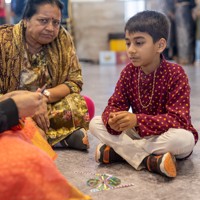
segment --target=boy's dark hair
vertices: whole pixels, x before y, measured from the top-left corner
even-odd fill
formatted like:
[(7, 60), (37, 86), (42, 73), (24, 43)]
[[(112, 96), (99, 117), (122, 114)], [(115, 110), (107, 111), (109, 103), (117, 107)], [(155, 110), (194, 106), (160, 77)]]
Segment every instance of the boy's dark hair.
[(130, 33), (140, 32), (144, 32), (148, 34), (153, 38), (153, 42), (155, 43), (156, 42), (160, 39), (163, 38), (167, 41), (169, 33), (170, 25), (169, 21), (167, 17), (167, 16), (162, 13), (155, 11), (151, 11), (147, 10), (138, 13), (132, 17), (128, 20), (125, 26), (125, 32), (127, 31)]
[(61, 13), (64, 6), (64, 4), (60, 1), (62, 0), (27, 0), (26, 3), (24, 10), (24, 12), (22, 18), (25, 19), (29, 19), (34, 15), (37, 13), (38, 7), (38, 6), (46, 4), (56, 5), (56, 6), (60, 9)]

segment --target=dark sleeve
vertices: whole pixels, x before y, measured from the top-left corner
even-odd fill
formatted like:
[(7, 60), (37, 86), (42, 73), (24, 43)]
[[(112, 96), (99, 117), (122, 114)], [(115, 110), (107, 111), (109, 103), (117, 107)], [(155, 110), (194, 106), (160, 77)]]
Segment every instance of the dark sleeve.
[(195, 0), (190, 0), (190, 8), (192, 9), (196, 7), (196, 3)]
[(13, 0), (11, 0), (11, 5), (10, 3), (11, 9), (11, 11), (14, 11), (15, 10), (15, 6), (16, 2)]
[(11, 128), (19, 123), (19, 119), (18, 110), (16, 105), (14, 101), (11, 98), (4, 101), (0, 102), (0, 133)]

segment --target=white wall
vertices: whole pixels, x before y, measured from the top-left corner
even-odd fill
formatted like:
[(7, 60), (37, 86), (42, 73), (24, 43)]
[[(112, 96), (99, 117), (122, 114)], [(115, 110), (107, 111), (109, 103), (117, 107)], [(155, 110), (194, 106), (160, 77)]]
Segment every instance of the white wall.
[[(108, 33), (123, 33), (126, 20), (132, 15), (144, 9), (152, 9), (159, 10), (162, 4), (162, 0), (71, 0), (72, 6), (72, 18), (73, 27), (72, 25), (73, 34), (75, 41), (77, 52), (80, 59), (85, 59), (97, 61), (99, 58), (99, 51), (109, 50)], [(126, 12), (124, 11), (126, 7)]]
[(76, 2), (72, 3), (73, 26), (73, 30), (77, 52), (80, 59), (87, 59), (97, 61), (99, 57), (99, 51), (107, 50), (109, 49), (108, 36), (109, 33), (114, 33), (123, 32), (125, 23), (124, 18), (124, 3), (120, 1), (115, 1), (109, 0), (111, 1), (99, 2), (82, 2), (84, 3)]

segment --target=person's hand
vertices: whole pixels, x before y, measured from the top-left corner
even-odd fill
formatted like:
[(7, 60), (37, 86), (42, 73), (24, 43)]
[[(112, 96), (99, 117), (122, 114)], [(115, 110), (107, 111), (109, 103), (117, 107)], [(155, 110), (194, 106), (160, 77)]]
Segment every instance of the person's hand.
[(15, 91), (9, 92), (5, 94), (0, 97), (0, 101), (3, 101), (9, 98), (11, 98), (16, 95), (20, 95), (29, 94), (30, 92), (26, 90), (17, 90)]
[[(10, 94), (10, 96), (14, 101), (15, 102), (18, 109), (19, 117), (31, 117), (35, 115), (42, 114), (47, 112), (47, 107), (46, 103), (43, 99), (43, 95), (42, 94), (37, 92), (21, 91), (17, 91)], [(9, 94), (8, 95), (9, 97)]]
[(117, 131), (119, 131), (119, 125), (117, 123), (117, 119), (116, 118), (117, 112), (113, 113), (110, 113), (108, 121), (109, 126), (114, 130)]
[(7, 97), (11, 97), (15, 102), (17, 106), (19, 115), (19, 117), (32, 117), (38, 126), (40, 134), (45, 138), (46, 138), (46, 134), (45, 133), (48, 129), (50, 123), (49, 122), (47, 111), (47, 101), (45, 97), (39, 92), (19, 91), (14, 91), (13, 93), (12, 91), (10, 95), (9, 92)]
[(34, 116), (33, 119), (40, 128), (45, 132), (47, 132), (49, 127), (50, 122), (49, 121), (48, 114), (46, 113), (44, 114), (39, 114)]
[(119, 132), (127, 130), (132, 128), (136, 126), (137, 126), (137, 122), (136, 115), (132, 113), (125, 111), (118, 111), (120, 112), (110, 113), (108, 123), (110, 127), (114, 130)]
[(44, 105), (42, 106), (43, 110), (45, 107), (45, 112), (36, 112), (33, 118), (33, 119), (40, 128), (45, 132), (47, 132), (50, 125), (48, 114), (47, 109), (47, 100), (45, 96), (38, 92), (38, 93), (42, 95), (42, 100)]

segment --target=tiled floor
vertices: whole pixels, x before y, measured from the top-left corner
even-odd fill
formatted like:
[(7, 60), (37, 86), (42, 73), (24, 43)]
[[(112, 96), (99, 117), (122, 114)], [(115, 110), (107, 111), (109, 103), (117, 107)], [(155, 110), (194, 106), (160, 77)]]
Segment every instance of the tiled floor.
[[(70, 182), (80, 190), (86, 194), (90, 195), (95, 200), (148, 200), (196, 200), (200, 199), (200, 143), (198, 142), (191, 157), (187, 160), (183, 161), (177, 163), (178, 175), (175, 179), (171, 180), (168, 179), (159, 175), (149, 173), (145, 170), (141, 171), (136, 171), (130, 166), (124, 163), (120, 164), (100, 165), (94, 161), (94, 156), (95, 148), (98, 143), (97, 139), (89, 134), (90, 144), (90, 148), (88, 152), (83, 152), (72, 150), (57, 150), (58, 156), (56, 163), (60, 171), (68, 180)], [(108, 98), (112, 93), (122, 67), (118, 66), (102, 66), (82, 63), (84, 80), (83, 94), (89, 96), (94, 100), (96, 107), (96, 115), (100, 115), (102, 111), (107, 103)], [(200, 65), (196, 64), (195, 66), (188, 66), (184, 67), (189, 77), (191, 88), (191, 115), (193, 124), (198, 131), (200, 131)], [(130, 184), (134, 184), (134, 186), (97, 192), (91, 192), (89, 187), (86, 183), (88, 179), (95, 177), (95, 174), (111, 174), (121, 179), (121, 185)]]

